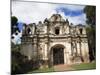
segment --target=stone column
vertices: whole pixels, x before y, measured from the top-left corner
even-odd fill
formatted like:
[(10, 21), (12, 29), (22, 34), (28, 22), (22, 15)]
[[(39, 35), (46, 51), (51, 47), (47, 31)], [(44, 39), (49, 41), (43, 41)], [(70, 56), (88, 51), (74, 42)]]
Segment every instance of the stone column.
[(47, 34), (47, 24), (45, 24), (44, 29), (44, 33)]
[(66, 47), (64, 50), (64, 63), (67, 64), (71, 64), (71, 58), (70, 60), (71, 56), (71, 45), (72, 44), (68, 43), (67, 42)]
[(80, 45), (81, 44), (77, 43), (77, 52), (80, 57)]
[(44, 61), (44, 67), (48, 67), (48, 56), (47, 47), (47, 43), (45, 41), (44, 46), (44, 54), (43, 55), (44, 59), (43, 57)]
[(28, 59), (31, 60), (32, 58), (32, 52), (33, 50), (31, 42), (27, 47), (28, 53)]
[(89, 49), (87, 41), (85, 44), (86, 50), (86, 62), (90, 62), (89, 57)]
[(48, 65), (49, 64), (48, 66), (51, 67), (53, 66), (53, 50), (50, 50), (50, 56), (49, 54), (50, 57)]
[(67, 51), (68, 50), (64, 49), (64, 64), (67, 64)]
[(36, 62), (38, 54), (37, 53), (37, 45), (36, 38), (34, 38), (34, 42), (33, 49), (33, 60), (35, 60)]
[(45, 42), (45, 46), (44, 57), (46, 61), (47, 59), (47, 44)]
[(88, 43), (84, 43), (86, 42), (82, 43), (82, 51), (84, 62), (89, 62), (89, 54)]
[(68, 64), (71, 64), (72, 63), (71, 58), (71, 43), (69, 43), (69, 48), (68, 59), (69, 59)]

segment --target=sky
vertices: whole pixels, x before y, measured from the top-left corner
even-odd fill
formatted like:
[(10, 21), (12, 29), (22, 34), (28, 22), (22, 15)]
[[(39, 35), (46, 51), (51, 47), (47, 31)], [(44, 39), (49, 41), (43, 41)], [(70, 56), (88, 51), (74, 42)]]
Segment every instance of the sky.
[(51, 18), (49, 17), (53, 14), (57, 14), (55, 13), (61, 14), (61, 15), (65, 20), (66, 18), (70, 21), (69, 22), (74, 24), (75, 25), (80, 24), (84, 24), (85, 26), (86, 22), (85, 23), (86, 19), (86, 15), (83, 11), (83, 10), (85, 6), (83, 5), (74, 5), (62, 4), (46, 3), (29, 2), (27, 2), (23, 1), (12, 1), (12, 15), (17, 17), (19, 22), (23, 22), (28, 24), (31, 23), (38, 23), (38, 21), (42, 21), (42, 23), (45, 18)]
[[(30, 23), (36, 23), (36, 24), (40, 21), (42, 21), (43, 22), (45, 18), (49, 18), (53, 15), (51, 14), (61, 14), (61, 15), (64, 19), (68, 19), (69, 23), (73, 23), (74, 25), (81, 24), (85, 25), (86, 23), (86, 15), (83, 11), (83, 10), (85, 6), (83, 5), (74, 5), (62, 4), (46, 3), (29, 2), (21, 1), (12, 1), (12, 11), (11, 9), (12, 16), (16, 16), (18, 19), (18, 26), (21, 32), (23, 23), (29, 24)], [(22, 33), (18, 33), (17, 37), (15, 34), (11, 35), (15, 37), (16, 38), (12, 39), (12, 42), (16, 44), (20, 44), (21, 43), (21, 39), (20, 38)]]

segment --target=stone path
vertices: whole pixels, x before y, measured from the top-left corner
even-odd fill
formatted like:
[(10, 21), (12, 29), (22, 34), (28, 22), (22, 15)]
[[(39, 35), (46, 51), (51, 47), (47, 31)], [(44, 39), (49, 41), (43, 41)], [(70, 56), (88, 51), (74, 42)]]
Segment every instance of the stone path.
[(74, 70), (70, 65), (66, 65), (63, 64), (59, 65), (55, 65), (54, 67), (54, 71), (67, 71)]

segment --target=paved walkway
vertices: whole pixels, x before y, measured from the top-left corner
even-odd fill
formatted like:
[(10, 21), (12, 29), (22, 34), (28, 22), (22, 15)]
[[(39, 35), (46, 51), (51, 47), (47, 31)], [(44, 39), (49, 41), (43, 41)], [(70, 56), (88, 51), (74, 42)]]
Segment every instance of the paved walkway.
[(66, 71), (75, 70), (69, 65), (59, 64), (61, 65), (55, 65), (54, 68), (55, 71)]

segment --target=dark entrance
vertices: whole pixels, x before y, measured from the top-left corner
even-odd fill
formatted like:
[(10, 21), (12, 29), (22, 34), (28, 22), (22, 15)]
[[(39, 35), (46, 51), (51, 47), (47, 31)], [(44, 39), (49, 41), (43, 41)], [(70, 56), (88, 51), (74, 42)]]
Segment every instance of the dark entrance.
[(64, 64), (64, 48), (53, 48), (53, 64), (56, 65), (60, 64)]

